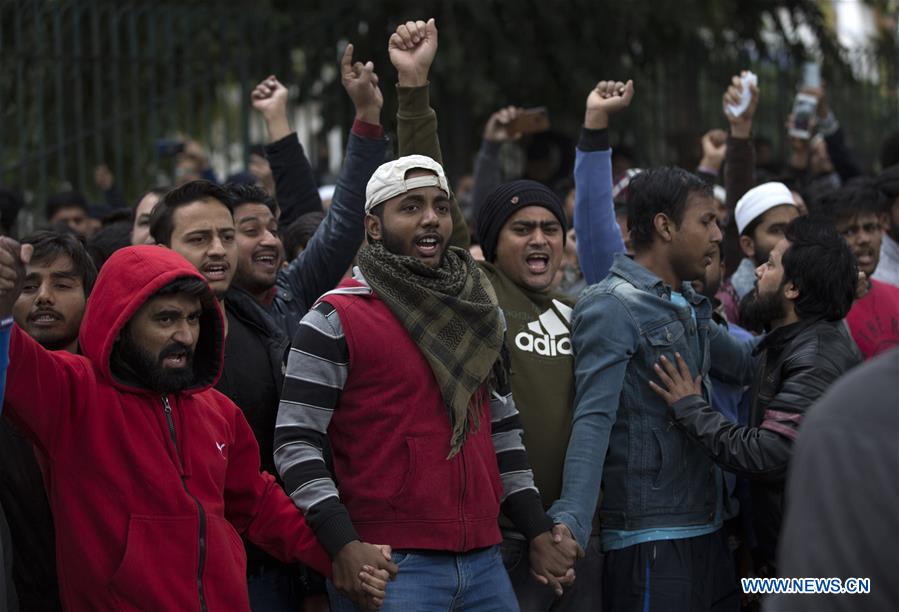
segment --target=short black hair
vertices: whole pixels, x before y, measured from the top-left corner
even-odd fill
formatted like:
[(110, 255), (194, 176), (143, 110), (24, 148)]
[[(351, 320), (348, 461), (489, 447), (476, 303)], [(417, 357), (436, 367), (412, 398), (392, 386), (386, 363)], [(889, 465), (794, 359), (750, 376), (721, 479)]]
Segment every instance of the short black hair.
[(239, 206), (245, 204), (260, 204), (265, 205), (276, 217), (278, 214), (278, 209), (275, 201), (266, 191), (254, 184), (243, 183), (239, 182), (233, 182), (225, 185), (224, 188), (230, 198), (230, 203), (233, 211)]
[(105, 225), (96, 231), (87, 241), (86, 248), (98, 271), (114, 252), (132, 245), (130, 240), (132, 224), (126, 221), (119, 221)]
[(687, 200), (691, 194), (696, 193), (712, 197), (712, 187), (697, 176), (680, 168), (672, 167), (658, 167), (645, 170), (634, 177), (629, 184), (628, 205), (628, 227), (632, 244), (635, 250), (643, 250), (652, 244), (655, 234), (654, 218), (661, 213), (667, 215), (677, 226), (682, 222)]
[(12, 233), (14, 229), (18, 215), (24, 204), (24, 199), (20, 193), (8, 188), (0, 187), (0, 233), (7, 235)]
[(131, 222), (133, 223), (136, 218), (136, 211), (141, 201), (150, 194), (154, 194), (161, 199), (172, 189), (170, 186), (158, 186), (142, 192), (134, 202), (130, 209), (131, 211)]
[(863, 177), (824, 195), (812, 203), (810, 207), (810, 214), (826, 222), (837, 224), (851, 218), (860, 213), (869, 213), (878, 214), (884, 212), (886, 196), (877, 188), (873, 179)]
[(308, 243), (324, 219), (324, 213), (320, 211), (313, 211), (302, 215), (292, 222), (282, 233), (282, 238), (286, 256), (288, 259), (292, 259), (293, 254), (297, 249), (301, 248), (305, 249)]
[(828, 321), (836, 321), (844, 318), (849, 311), (855, 298), (858, 280), (858, 270), (856, 260), (847, 243), (831, 223), (808, 217), (799, 217), (791, 222), (785, 229), (784, 237), (790, 244), (782, 257), (784, 272), (784, 282), (792, 282), (800, 294), (793, 304), (800, 319), (824, 319)]
[(233, 208), (228, 192), (218, 185), (206, 180), (194, 180), (167, 192), (153, 209), (150, 219), (150, 233), (157, 244), (169, 246), (174, 228), (173, 216), (175, 211), (179, 208), (200, 201), (213, 200), (219, 202), (233, 214)]
[(71, 233), (48, 230), (39, 230), (22, 239), (22, 244), (29, 244), (33, 246), (33, 253), (31, 257), (31, 263), (50, 263), (58, 257), (64, 255), (72, 261), (74, 273), (81, 277), (83, 289), (86, 297), (90, 294), (97, 277), (97, 268), (81, 240)]
[(883, 142), (880, 155), (881, 169), (885, 170), (893, 166), (899, 165), (899, 130), (891, 133)]
[(87, 215), (88, 209), (88, 204), (84, 195), (77, 191), (65, 191), (55, 193), (48, 198), (45, 210), (45, 218), (49, 220), (60, 210), (66, 208), (74, 207), (82, 209)]

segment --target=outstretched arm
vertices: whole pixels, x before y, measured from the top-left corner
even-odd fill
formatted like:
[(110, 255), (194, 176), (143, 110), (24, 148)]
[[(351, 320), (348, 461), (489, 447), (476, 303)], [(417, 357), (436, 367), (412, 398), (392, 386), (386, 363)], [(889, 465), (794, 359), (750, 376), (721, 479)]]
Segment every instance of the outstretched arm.
[(554, 503), (549, 512), (554, 521), (564, 523), (582, 546), (586, 546), (590, 534), (600, 490), (600, 485), (612, 427), (616, 421), (621, 391), (623, 387), (628, 363), (638, 348), (638, 327), (627, 310), (616, 296), (602, 293), (593, 293), (588, 289), (576, 305), (573, 316), (571, 337), (575, 355), (575, 383), (576, 387), (571, 432), (565, 458), (561, 498)]
[(341, 62), (342, 82), (356, 109), (355, 121), (348, 140), (346, 155), (328, 213), (308, 243), (306, 248), (278, 277), (278, 295), (275, 299), (274, 309), (288, 317), (286, 333), (291, 336), (300, 317), (323, 294), (336, 286), (351, 264), (364, 236), (363, 220), (366, 185), (376, 169), (383, 161), (387, 145), (380, 122), (380, 113), (383, 101), (373, 63), (353, 62), (353, 45), (348, 45)]
[(842, 372), (827, 359), (820, 359), (814, 354), (801, 353), (788, 359), (783, 368), (784, 384), (766, 408), (761, 424), (757, 427), (742, 426), (729, 420), (710, 406), (701, 396), (701, 379), (692, 377), (687, 364), (678, 353), (675, 364), (664, 357), (655, 369), (660, 382), (650, 381), (650, 386), (672, 407), (676, 422), (692, 440), (701, 445), (716, 463), (727, 469), (759, 478), (782, 479), (785, 475), (798, 429), (806, 411), (811, 405)]
[(753, 119), (759, 102), (760, 90), (754, 85), (749, 85), (752, 96), (750, 103), (744, 112), (737, 116), (730, 113), (729, 106), (738, 102), (742, 94), (742, 85), (740, 76), (735, 75), (722, 97), (723, 111), (730, 124), (730, 130), (726, 145), (725, 162), (725, 174), (726, 208), (733, 214), (737, 201), (755, 185), (755, 152), (751, 138)]
[(20, 245), (9, 237), (0, 237), (0, 320), (6, 320), (9, 348), (9, 364), (6, 370), (5, 399), (5, 415), (18, 425), (52, 459), (60, 432), (69, 426), (74, 417), (76, 390), (82, 387), (90, 374), (82, 358), (62, 351), (48, 351), (15, 325), (9, 323), (13, 306), (23, 287), (25, 275), (25, 265), (30, 259), (33, 249), (31, 245)]
[[(437, 117), (429, 102), (428, 81), (429, 70), (437, 51), (438, 35), (434, 18), (427, 21), (408, 22), (399, 26), (389, 39), (388, 50), (391, 61), (397, 70), (398, 76), (397, 90), (399, 106), (397, 116), (397, 128), (399, 155), (421, 154), (430, 157), (442, 165), (443, 161), (437, 131)], [(453, 232), (450, 245), (468, 249), (471, 241), (467, 225), (455, 197), (451, 194), (451, 212), (453, 224)]]
[(275, 185), (275, 194), (280, 210), (279, 225), (284, 227), (303, 214), (322, 210), (322, 205), (311, 167), (295, 132), (291, 130), (287, 114), (288, 90), (274, 75), (270, 75), (256, 86), (251, 95), (253, 107), (264, 117), (270, 139), (264, 149), (270, 165)]
[(612, 192), (611, 150), (608, 143), (608, 129), (610, 116), (628, 107), (634, 95), (634, 82), (600, 81), (587, 97), (584, 125), (576, 153), (575, 178), (575, 206), (574, 223), (580, 267), (588, 284), (597, 283), (605, 277), (612, 264), (614, 254), (625, 251), (624, 242), (616, 220)]

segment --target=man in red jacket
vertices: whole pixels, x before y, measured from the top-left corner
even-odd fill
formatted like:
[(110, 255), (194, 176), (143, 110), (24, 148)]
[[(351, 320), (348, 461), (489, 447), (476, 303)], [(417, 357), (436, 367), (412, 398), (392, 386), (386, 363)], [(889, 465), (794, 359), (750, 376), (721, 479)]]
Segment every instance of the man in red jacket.
[[(5, 412), (38, 445), (48, 460), (46, 485), (55, 520), (61, 599), (67, 609), (249, 610), (241, 534), (285, 562), (302, 562), (326, 574), (331, 565), (299, 512), (269, 474), (260, 471), (258, 447), (243, 415), (231, 401), (211, 388), (221, 372), (224, 336), (222, 313), (203, 277), (181, 255), (152, 245), (121, 249), (108, 260), (94, 288), (83, 319), (79, 341), (83, 355), (48, 351), (19, 329), (12, 329)], [(0, 318), (8, 317), (21, 288), (30, 249), (4, 237), (0, 241)], [(382, 558), (374, 575), (362, 574), (372, 597), (366, 603), (379, 604), (391, 564)]]

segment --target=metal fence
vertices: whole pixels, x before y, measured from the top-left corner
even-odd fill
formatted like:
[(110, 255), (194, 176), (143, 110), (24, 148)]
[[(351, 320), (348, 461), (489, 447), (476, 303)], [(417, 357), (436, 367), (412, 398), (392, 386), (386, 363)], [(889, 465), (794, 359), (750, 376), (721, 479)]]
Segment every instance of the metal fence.
[(257, 70), (287, 71), (290, 57), (279, 38), (270, 36), (272, 24), (278, 22), (277, 16), (263, 9), (247, 10), (223, 4), (170, 5), (153, 2), (49, 1), (2, 1), (0, 12), (0, 183), (26, 190), (29, 200), (41, 204), (51, 192), (67, 186), (95, 196), (92, 171), (97, 164), (107, 163), (126, 194), (133, 197), (139, 189), (150, 187), (171, 163), (156, 142), (179, 133), (196, 139), (218, 154), (221, 167), (228, 169), (243, 163), (250, 136), (249, 92), (260, 77)]
[[(84, 192), (96, 201), (100, 196), (92, 181), (96, 164), (107, 163), (128, 200), (170, 174), (172, 161), (156, 144), (159, 139), (183, 133), (199, 141), (213, 154), (219, 173), (242, 169), (252, 137), (260, 133), (248, 101), (253, 85), (271, 71), (284, 76), (287, 83), (310, 74), (302, 55), (303, 29), (338, 26), (303, 22), (301, 6), (291, 8), (292, 14), (279, 13), (265, 4), (203, 2), (186, 3), (96, 0), (0, 0), (0, 184), (25, 190), (31, 212), (40, 209), (50, 193), (67, 186)], [(756, 123), (756, 133), (768, 137), (777, 152), (787, 153), (783, 121), (789, 112), (800, 70), (791, 59), (754, 61), (743, 52), (730, 51), (719, 57), (674, 49), (672, 54), (635, 73), (639, 83), (635, 106), (615, 121), (615, 141), (630, 144), (643, 164), (689, 163), (698, 159), (698, 137), (710, 127), (726, 127), (719, 103), (723, 88), (738, 66), (750, 67), (759, 74), (763, 96)], [(853, 57), (879, 80), (857, 81), (838, 71), (827, 75), (830, 101), (864, 165), (872, 167), (883, 135), (899, 127), (896, 58)], [(485, 118), (473, 117), (465, 100), (443, 96), (441, 83), (435, 83), (435, 103), (441, 106), (441, 136), (449, 169), (459, 175), (470, 163)], [(555, 124), (574, 138), (581, 116), (581, 110)], [(391, 76), (382, 75), (387, 102), (384, 117), (388, 127), (392, 113)], [(366, 35), (386, 42), (389, 32), (370, 32)], [(328, 130), (321, 117), (315, 130)]]

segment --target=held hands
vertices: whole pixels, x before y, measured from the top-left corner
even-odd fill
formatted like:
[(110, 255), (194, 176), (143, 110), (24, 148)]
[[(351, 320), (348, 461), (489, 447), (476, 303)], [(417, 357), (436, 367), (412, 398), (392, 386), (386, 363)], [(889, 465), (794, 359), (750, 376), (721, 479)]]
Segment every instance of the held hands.
[(13, 306), (21, 291), (25, 276), (25, 265), (30, 261), (34, 247), (29, 244), (21, 245), (11, 238), (4, 236), (0, 238), (0, 318), (5, 318), (11, 315)]
[(574, 563), (584, 557), (584, 552), (573, 538), (568, 528), (562, 524), (556, 524), (552, 530), (540, 534), (530, 542), (529, 557), (531, 568), (531, 573), (535, 580), (552, 588), (557, 596), (562, 596), (564, 587), (572, 584), (575, 579)]
[(353, 62), (353, 54), (354, 48), (352, 44), (348, 44), (345, 50), (340, 63), (341, 81), (353, 103), (356, 111), (356, 118), (362, 121), (373, 124), (380, 125), (380, 114), (383, 103), (383, 96), (378, 86), (378, 77), (374, 70), (373, 62), (369, 61), (364, 64), (360, 62)]
[(665, 400), (668, 405), (672, 406), (681, 399), (693, 395), (702, 395), (701, 376), (692, 377), (689, 368), (680, 353), (676, 352), (677, 367), (663, 355), (660, 359), (661, 365), (655, 363), (654, 368), (665, 388), (653, 381), (649, 382), (650, 387)]
[(743, 71), (740, 75), (733, 76), (730, 84), (722, 97), (723, 111), (730, 124), (731, 135), (737, 138), (747, 139), (751, 136), (752, 121), (758, 105), (760, 92), (757, 86), (750, 84), (750, 91), (752, 95), (749, 105), (745, 111), (737, 117), (731, 114), (728, 108), (729, 105), (735, 105), (739, 103), (743, 89), (741, 78), (747, 71)]
[(398, 569), (391, 559), (391, 548), (385, 545), (372, 545), (355, 540), (342, 547), (332, 561), (332, 580), (335, 588), (358, 605), (368, 609), (378, 609), (383, 603), (387, 582), (395, 578)]
[(410, 21), (399, 26), (395, 33), (391, 35), (388, 44), (388, 50), (390, 59), (398, 73), (398, 84), (402, 87), (419, 87), (427, 84), (429, 70), (434, 59), (438, 45), (438, 36), (435, 20), (432, 18), (427, 21)]
[(484, 128), (483, 139), (490, 142), (504, 142), (521, 138), (521, 133), (511, 131), (511, 125), (518, 116), (522, 109), (514, 106), (508, 106), (493, 113), (488, 120)]
[(634, 85), (631, 79), (625, 83), (618, 81), (600, 81), (590, 93), (587, 98), (584, 124), (587, 129), (603, 129), (608, 128), (609, 116), (618, 112), (628, 107), (634, 95)]
[(279, 82), (275, 75), (270, 75), (256, 86), (251, 94), (253, 108), (261, 113), (266, 122), (269, 133), (270, 141), (274, 142), (286, 136), (291, 132), (287, 117), (288, 89)]

